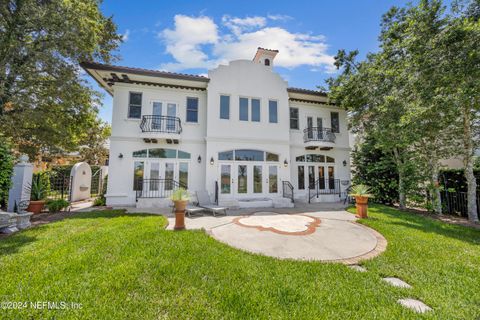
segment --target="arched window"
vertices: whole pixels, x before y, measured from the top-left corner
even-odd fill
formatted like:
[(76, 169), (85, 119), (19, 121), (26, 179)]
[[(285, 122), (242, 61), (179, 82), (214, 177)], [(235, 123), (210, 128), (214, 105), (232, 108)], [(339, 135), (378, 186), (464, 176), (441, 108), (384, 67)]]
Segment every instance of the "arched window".
[(174, 149), (160, 148), (153, 148), (149, 149), (144, 149), (136, 151), (133, 152), (133, 157), (136, 158), (147, 158), (166, 159), (164, 158), (173, 159), (177, 158), (182, 159), (190, 159), (191, 157), (190, 153), (179, 150)]
[(270, 66), (270, 60), (269, 59), (265, 59), (264, 62), (265, 66)]
[(304, 155), (298, 156), (296, 158), (296, 162), (309, 162), (326, 163), (324, 162), (330, 163), (334, 163), (335, 161), (335, 159), (333, 157), (321, 155), (313, 154), (308, 154)]
[(257, 150), (243, 149), (238, 149), (236, 150), (231, 150), (223, 152), (218, 152), (218, 160), (228, 161), (232, 160), (241, 161), (260, 161), (279, 162), (279, 155), (274, 153)]

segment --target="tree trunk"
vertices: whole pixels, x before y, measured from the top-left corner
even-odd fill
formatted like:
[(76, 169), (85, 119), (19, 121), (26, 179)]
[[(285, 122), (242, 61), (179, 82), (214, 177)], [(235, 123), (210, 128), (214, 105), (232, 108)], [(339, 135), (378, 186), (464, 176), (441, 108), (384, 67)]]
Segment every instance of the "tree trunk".
[(466, 177), (468, 189), (467, 195), (467, 199), (468, 205), (467, 204), (468, 215), (469, 221), (478, 223), (479, 220), (477, 212), (476, 193), (477, 185), (473, 170), (473, 160), (474, 148), (472, 131), (471, 124), (471, 117), (470, 108), (465, 107), (463, 110), (463, 131), (464, 153), (465, 177)]
[(432, 176), (431, 176), (433, 188), (432, 189), (432, 201), (433, 209), (436, 214), (441, 214), (442, 212), (441, 196), (440, 191), (440, 187), (438, 177), (438, 163), (436, 159), (432, 159)]
[(399, 196), (399, 208), (403, 211), (406, 207), (406, 197), (405, 184), (405, 180), (403, 166), (398, 150), (396, 148), (393, 150), (394, 158), (396, 163), (399, 176), (398, 184)]

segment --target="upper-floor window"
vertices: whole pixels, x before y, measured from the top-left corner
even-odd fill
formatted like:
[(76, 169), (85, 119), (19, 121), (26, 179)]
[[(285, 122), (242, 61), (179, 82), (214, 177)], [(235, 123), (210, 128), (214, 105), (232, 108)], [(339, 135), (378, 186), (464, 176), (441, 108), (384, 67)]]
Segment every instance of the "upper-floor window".
[(278, 121), (278, 114), (277, 101), (273, 100), (269, 100), (269, 122), (272, 123), (277, 123)]
[(331, 126), (332, 132), (337, 133), (339, 133), (340, 132), (339, 127), (339, 113), (337, 112), (331, 112)]
[(248, 121), (248, 98), (244, 98), (240, 97), (239, 100), (239, 120), (244, 121)]
[(299, 129), (299, 112), (298, 108), (290, 108), (290, 129)]
[(260, 100), (258, 99), (251, 99), (251, 117), (252, 117), (251, 121), (256, 122), (260, 122)]
[(222, 95), (220, 97), (220, 119), (229, 119), (230, 117), (230, 96)]
[(269, 59), (265, 59), (264, 63), (266, 67), (267, 66), (270, 66), (270, 60)]
[(133, 92), (129, 92), (129, 97), (128, 118), (140, 119), (141, 118), (142, 100), (142, 93)]
[(186, 122), (192, 122), (197, 123), (198, 121), (198, 98), (187, 97), (187, 107)]

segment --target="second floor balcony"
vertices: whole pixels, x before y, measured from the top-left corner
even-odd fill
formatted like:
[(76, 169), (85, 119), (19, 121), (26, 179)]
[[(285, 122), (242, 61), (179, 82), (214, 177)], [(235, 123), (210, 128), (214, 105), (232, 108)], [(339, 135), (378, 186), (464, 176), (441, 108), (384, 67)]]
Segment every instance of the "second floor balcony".
[(335, 141), (336, 137), (334, 133), (331, 128), (315, 127), (308, 127), (303, 131), (304, 137), (303, 136), (305, 147), (308, 149), (314, 149), (318, 147), (322, 149), (332, 149), (335, 145)]
[(180, 118), (171, 116), (149, 115), (143, 115), (140, 124), (140, 128), (142, 132), (142, 136), (146, 142), (155, 142), (156, 139), (165, 139), (169, 143), (178, 143), (182, 132), (181, 122)]

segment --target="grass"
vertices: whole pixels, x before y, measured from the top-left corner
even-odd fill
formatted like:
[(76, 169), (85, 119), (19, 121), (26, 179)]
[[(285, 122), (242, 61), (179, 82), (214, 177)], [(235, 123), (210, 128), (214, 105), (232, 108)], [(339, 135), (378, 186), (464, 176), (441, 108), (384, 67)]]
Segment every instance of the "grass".
[[(309, 262), (283, 261), (239, 251), (216, 241), (201, 231), (172, 232), (164, 230), (167, 221), (161, 216), (141, 215), (127, 215), (120, 211), (102, 211), (78, 214), (72, 218), (27, 230), (0, 240), (0, 302), (13, 301), (28, 301), (76, 302), (82, 305), (81, 309), (36, 309), (29, 307), (18, 310), (6, 309), (0, 311), (2, 319), (38, 318), (77, 319), (156, 319), (160, 318), (235, 319), (267, 318), (314, 319), (375, 319), (409, 318), (474, 319), (480, 317), (480, 231), (448, 224), (381, 206), (373, 206), (369, 211), (371, 218), (362, 222), (381, 232), (389, 241), (387, 252), (364, 264), (369, 271), (365, 273), (355, 272), (343, 265)], [(398, 305), (395, 300), (405, 297), (418, 298), (434, 308), (434, 312), (423, 315), (416, 314)], [(381, 276), (398, 276), (414, 286), (411, 290), (392, 287), (382, 281)]]

